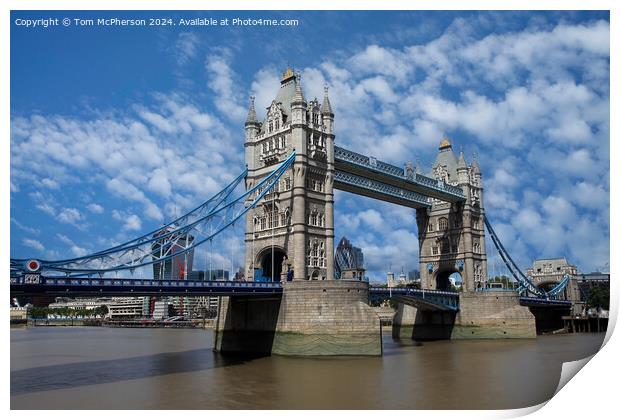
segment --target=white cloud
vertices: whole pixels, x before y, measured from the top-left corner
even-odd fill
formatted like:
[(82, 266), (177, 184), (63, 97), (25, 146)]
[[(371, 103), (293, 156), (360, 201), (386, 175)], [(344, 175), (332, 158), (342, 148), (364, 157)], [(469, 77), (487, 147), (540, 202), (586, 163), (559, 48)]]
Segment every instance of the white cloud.
[(207, 57), (205, 65), (209, 77), (208, 86), (216, 95), (214, 99), (214, 104), (218, 110), (228, 118), (235, 122), (240, 123), (244, 121), (246, 116), (247, 108), (240, 105), (243, 102), (240, 96), (240, 90), (235, 88), (234, 72), (230, 66), (230, 51), (226, 50), (222, 50), (220, 54), (212, 54)]
[(175, 43), (175, 50), (177, 61), (180, 65), (184, 65), (192, 59), (195, 58), (198, 52), (199, 39), (197, 35), (193, 33), (189, 32), (183, 32), (179, 34)]
[(113, 210), (112, 213), (112, 217), (116, 220), (123, 222), (122, 229), (125, 231), (138, 231), (142, 229), (142, 223), (140, 217), (134, 214), (129, 214), (123, 211)]
[(88, 205), (87, 204), (87, 208), (91, 213), (98, 214), (102, 214), (104, 211), (104, 207), (96, 203), (92, 203)]
[(56, 216), (58, 221), (69, 224), (73, 225), (78, 226), (79, 224), (84, 218), (78, 209), (72, 208), (63, 208)]
[(42, 243), (37, 240), (33, 239), (25, 238), (21, 242), (26, 246), (32, 248), (38, 251), (43, 251), (45, 248)]

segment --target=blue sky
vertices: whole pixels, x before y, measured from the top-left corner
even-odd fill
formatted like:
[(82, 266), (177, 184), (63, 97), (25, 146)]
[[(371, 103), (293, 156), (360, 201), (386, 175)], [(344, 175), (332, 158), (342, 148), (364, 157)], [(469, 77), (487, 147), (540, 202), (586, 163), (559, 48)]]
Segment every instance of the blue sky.
[[(306, 97), (321, 97), (323, 84), (328, 83), (335, 114), (336, 144), (398, 164), (418, 159), (428, 172), (444, 132), (458, 151), (462, 148), (468, 160), (476, 152), (483, 174), (487, 215), (510, 252), (523, 269), (535, 258), (565, 256), (585, 272), (609, 264), (609, 15), (605, 12), (47, 12), (11, 12), (11, 257), (65, 258), (95, 251), (146, 232), (208, 198), (243, 169), (243, 126), (250, 94), (256, 95), (260, 118), (277, 91), (279, 74), (289, 63), (302, 73)], [(338, 191), (335, 218), (337, 240), (344, 234), (363, 250), (372, 279), (383, 277), (390, 265), (394, 271), (417, 269), (418, 249), (415, 211)], [(15, 26), (15, 19), (43, 17), (191, 18), (195, 17), (300, 19), (296, 27), (64, 27), (31, 29)], [(213, 264), (228, 267), (241, 263), (240, 228), (214, 243)], [(197, 267), (203, 268), (207, 249), (196, 253)]]

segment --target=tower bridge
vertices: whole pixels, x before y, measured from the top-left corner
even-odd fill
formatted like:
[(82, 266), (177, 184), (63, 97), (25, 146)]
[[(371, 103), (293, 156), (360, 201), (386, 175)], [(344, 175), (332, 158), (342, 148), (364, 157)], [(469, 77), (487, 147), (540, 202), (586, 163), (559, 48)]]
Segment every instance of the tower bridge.
[[(68, 295), (93, 294), (212, 294), (222, 296), (216, 331), (216, 350), (227, 352), (257, 352), (296, 355), (381, 354), (381, 326), (375, 311), (368, 305), (369, 299), (394, 298), (400, 303), (393, 331), (396, 336), (419, 338), (479, 338), (534, 337), (536, 321), (528, 306), (566, 309), (570, 302), (557, 300), (571, 278), (567, 276), (555, 287), (542, 291), (517, 268), (485, 217), (481, 169), (475, 159), (468, 164), (462, 152), (457, 158), (447, 137), (442, 140), (430, 174), (408, 163), (404, 168), (336, 146), (335, 119), (326, 86), (322, 101), (305, 99), (300, 78), (289, 68), (282, 76), (280, 88), (266, 110), (265, 118), (259, 122), (252, 97), (246, 121), (244, 146), (246, 169), (217, 195), (163, 227), (120, 245), (79, 258), (57, 261), (11, 259), (11, 294), (55, 293)], [(415, 209), (419, 241), (419, 260), (422, 289), (374, 289), (364, 282), (336, 278), (334, 264), (334, 188)], [(110, 273), (129, 272), (148, 266), (166, 267), (166, 262), (174, 261), (185, 274), (194, 248), (208, 242), (229, 227), (245, 221), (245, 283), (201, 282), (163, 279), (108, 278)], [(482, 292), (479, 285), (488, 278), (485, 226), (509, 269), (521, 285), (519, 291)], [(457, 272), (464, 278), (461, 293), (450, 293), (448, 277)], [(234, 192), (243, 180), (246, 191), (237, 197)]]

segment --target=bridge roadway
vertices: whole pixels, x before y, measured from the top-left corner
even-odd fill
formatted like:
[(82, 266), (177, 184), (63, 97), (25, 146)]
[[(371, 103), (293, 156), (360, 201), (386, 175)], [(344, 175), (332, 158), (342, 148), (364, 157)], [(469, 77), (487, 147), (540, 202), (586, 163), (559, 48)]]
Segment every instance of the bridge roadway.
[[(43, 276), (29, 276), (11, 277), (10, 292), (12, 297), (41, 295), (71, 297), (104, 296), (245, 296), (274, 296), (283, 294), (283, 288), (280, 282), (214, 281), (166, 280), (113, 278), (78, 278)], [(399, 287), (394, 288), (376, 287), (369, 287), (369, 300), (386, 299), (393, 298), (427, 311), (459, 311), (459, 293), (435, 290)], [(571, 301), (528, 297), (521, 297), (520, 302), (522, 306), (565, 309), (571, 307)]]
[(229, 281), (201, 281), (169, 280), (137, 279), (85, 278), (51, 277), (41, 277), (40, 283), (26, 283), (23, 277), (11, 278), (10, 292), (13, 297), (40, 295), (72, 297), (85, 296), (220, 296), (234, 296), (281, 295), (283, 289), (281, 283), (261, 282)]

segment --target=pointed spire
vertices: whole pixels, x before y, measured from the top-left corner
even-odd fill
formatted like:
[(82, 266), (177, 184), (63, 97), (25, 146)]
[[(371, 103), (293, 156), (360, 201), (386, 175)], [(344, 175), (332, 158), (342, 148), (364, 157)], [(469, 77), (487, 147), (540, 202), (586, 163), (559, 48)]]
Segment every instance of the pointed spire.
[(472, 165), (472, 170), (476, 173), (480, 173), (480, 169), (477, 160), (477, 153), (475, 153), (473, 154)]
[(291, 104), (301, 103), (305, 103), (305, 99), (303, 95), (301, 83), (301, 74), (297, 73), (295, 80), (295, 93), (292, 99)]
[(458, 169), (466, 169), (467, 167), (466, 161), (465, 160), (463, 151), (461, 150), (459, 157), (457, 168)]
[(333, 116), (333, 112), (331, 106), (328, 95), (328, 87), (326, 84), (324, 87), (324, 97), (323, 102), (321, 108), (321, 113), (324, 115), (329, 115)]
[(246, 124), (253, 123), (258, 123), (257, 119), (255, 105), (255, 98), (254, 96), (250, 96), (250, 104), (247, 117), (246, 120)]

